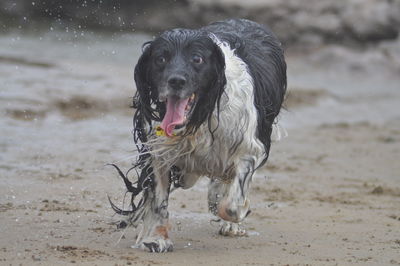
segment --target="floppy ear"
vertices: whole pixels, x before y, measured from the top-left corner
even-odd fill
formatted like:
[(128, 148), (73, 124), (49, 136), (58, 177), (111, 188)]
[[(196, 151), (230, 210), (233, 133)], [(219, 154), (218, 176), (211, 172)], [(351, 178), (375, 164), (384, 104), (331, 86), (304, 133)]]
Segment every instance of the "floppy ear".
[(220, 100), (223, 93), (225, 89), (226, 84), (225, 67), (225, 57), (220, 47), (215, 43), (215, 63), (214, 67), (216, 75), (212, 86), (208, 94), (211, 99), (215, 99), (213, 103), (212, 110), (216, 110), (218, 121), (216, 127), (214, 128), (211, 127), (211, 117), (212, 113), (209, 113), (207, 118), (208, 120), (208, 127), (212, 136), (214, 131), (218, 128), (219, 122)]
[(208, 86), (202, 89), (202, 90), (190, 120), (187, 125), (188, 129), (186, 134), (191, 134), (195, 132), (207, 119), (208, 121), (208, 127), (210, 132), (213, 133), (217, 129), (218, 125), (214, 128), (211, 128), (211, 118), (213, 113), (216, 112), (219, 116), (220, 104), (220, 100), (225, 88), (226, 83), (225, 70), (225, 58), (223, 52), (217, 44), (213, 42), (213, 68), (211, 72), (210, 79)]
[(152, 46), (151, 48), (152, 42), (146, 42), (143, 46), (143, 53), (139, 59), (134, 71), (134, 77), (136, 85), (136, 91), (133, 102), (133, 106), (136, 110), (134, 117), (134, 137), (135, 141), (139, 140), (144, 143), (147, 139), (147, 135), (152, 129), (152, 120), (161, 121), (160, 116), (165, 114), (165, 107), (158, 100), (158, 95), (157, 88), (152, 88), (150, 63)]
[(138, 92), (142, 90), (146, 87), (148, 86), (149, 81), (148, 72), (148, 68), (150, 56), (151, 48), (151, 41), (147, 42), (142, 45), (142, 54), (138, 60), (138, 61), (135, 67), (134, 74), (134, 79), (136, 83), (137, 89)]
[(150, 63), (151, 46), (151, 42), (146, 42), (143, 46), (143, 52), (138, 61), (135, 67), (134, 73), (134, 77), (136, 85), (136, 93), (134, 99), (134, 108), (141, 112), (145, 119), (147, 120), (152, 118), (150, 106), (151, 101), (152, 91), (150, 79), (151, 79), (151, 75), (149, 67)]
[(220, 47), (216, 44), (215, 45), (215, 61), (216, 59), (215, 68), (216, 78), (214, 82), (214, 84), (212, 90), (213, 93), (216, 94), (216, 103), (217, 111), (219, 112), (220, 103), (220, 99), (222, 94), (224, 91), (226, 83), (225, 68), (225, 58), (223, 53)]

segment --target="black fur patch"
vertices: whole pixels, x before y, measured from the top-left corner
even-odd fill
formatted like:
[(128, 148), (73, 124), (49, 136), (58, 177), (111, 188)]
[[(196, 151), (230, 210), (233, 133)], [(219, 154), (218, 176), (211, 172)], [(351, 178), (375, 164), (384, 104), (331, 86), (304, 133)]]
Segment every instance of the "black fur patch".
[(231, 19), (211, 24), (201, 29), (211, 32), (217, 36), (221, 41), (229, 43), (230, 47), (235, 49), (236, 55), (242, 59), (247, 65), (254, 82), (254, 104), (258, 113), (258, 137), (265, 147), (265, 157), (260, 166), (266, 162), (269, 153), (272, 131), (272, 127), (275, 117), (279, 114), (286, 90), (287, 86), (286, 69), (286, 64), (284, 58), (284, 53), (281, 44), (271, 30), (266, 27), (252, 21), (241, 19)]

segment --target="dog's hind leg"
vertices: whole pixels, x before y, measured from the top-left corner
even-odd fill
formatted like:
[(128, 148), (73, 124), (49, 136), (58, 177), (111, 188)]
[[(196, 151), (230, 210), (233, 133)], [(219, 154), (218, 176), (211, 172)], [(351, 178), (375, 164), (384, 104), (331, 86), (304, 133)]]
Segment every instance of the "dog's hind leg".
[(254, 171), (254, 169), (252, 161), (243, 161), (238, 162), (236, 169), (234, 172), (234, 177), (226, 182), (218, 179), (212, 179), (209, 184), (208, 197), (209, 208), (212, 213), (223, 219), (223, 223), (219, 234), (230, 236), (242, 236), (246, 234), (245, 230), (239, 225), (250, 212), (249, 208), (250, 204), (249, 200), (247, 197), (249, 185)]
[(137, 239), (135, 247), (141, 248), (153, 252), (166, 252), (174, 250), (172, 242), (169, 238), (168, 233), (170, 226), (168, 222), (169, 214), (167, 209), (168, 205), (169, 189), (170, 184), (169, 181), (169, 171), (161, 169), (154, 168), (154, 189), (149, 192), (149, 197), (147, 200), (142, 221), (143, 221), (143, 227)]

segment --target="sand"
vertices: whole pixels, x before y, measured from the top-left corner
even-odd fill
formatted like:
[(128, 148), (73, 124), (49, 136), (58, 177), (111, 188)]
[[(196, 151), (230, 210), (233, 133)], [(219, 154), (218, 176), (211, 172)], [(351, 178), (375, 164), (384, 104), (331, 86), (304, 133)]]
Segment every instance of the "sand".
[(315, 54), (288, 54), (290, 97), (280, 119), (289, 136), (273, 145), (268, 165), (259, 171), (253, 180), (251, 196), (252, 213), (244, 223), (249, 236), (237, 238), (218, 236), (218, 224), (207, 211), (206, 192), (207, 180), (203, 179), (191, 190), (176, 190), (171, 196), (170, 211), (174, 252), (166, 254), (153, 254), (130, 248), (138, 231), (131, 228), (119, 230), (111, 223), (118, 220), (108, 204), (107, 194), (120, 206), (125, 192), (123, 184), (116, 172), (104, 164), (117, 161), (120, 167), (127, 169), (135, 158), (134, 147), (131, 134), (133, 110), (128, 107), (134, 91), (132, 69), (140, 50), (140, 45), (148, 36), (137, 35), (91, 36), (78, 41), (58, 33), (44, 34), (40, 40), (35, 36), (19, 36), (11, 33), (0, 38), (1, 117), (0, 160), (0, 265), (168, 265), (400, 265), (400, 109), (398, 105), (400, 97), (398, 72), (356, 69), (346, 61), (335, 63), (315, 60)]

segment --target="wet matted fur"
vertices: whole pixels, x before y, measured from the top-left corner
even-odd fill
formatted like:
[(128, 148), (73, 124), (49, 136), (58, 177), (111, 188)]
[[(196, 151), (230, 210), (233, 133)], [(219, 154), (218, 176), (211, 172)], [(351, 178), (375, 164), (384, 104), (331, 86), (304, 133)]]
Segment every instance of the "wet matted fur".
[(143, 53), (139, 59), (135, 69), (135, 79), (137, 90), (134, 100), (135, 113), (134, 118), (134, 140), (139, 151), (138, 160), (133, 167), (138, 177), (134, 185), (115, 165), (125, 182), (128, 191), (132, 194), (130, 211), (122, 210), (111, 203), (114, 210), (118, 213), (128, 217), (118, 225), (122, 227), (143, 225), (135, 246), (153, 252), (161, 252), (172, 251), (173, 245), (168, 235), (169, 226), (168, 199), (171, 189), (179, 187), (186, 189), (194, 185), (201, 175), (210, 178), (208, 201), (210, 211), (224, 221), (219, 232), (224, 235), (242, 235), (246, 233), (239, 223), (250, 213), (248, 195), (249, 186), (254, 172), (266, 162), (269, 154), (273, 124), (280, 111), (286, 90), (286, 66), (281, 44), (269, 29), (252, 21), (241, 19), (232, 19), (218, 22), (196, 30), (184, 29), (175, 29), (164, 32), (159, 37), (143, 46)]

